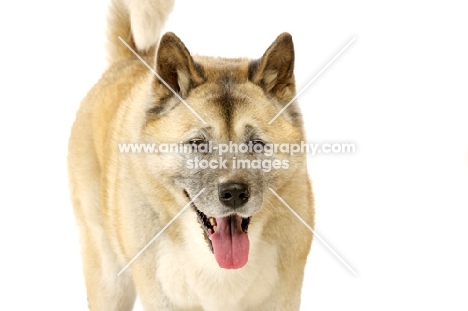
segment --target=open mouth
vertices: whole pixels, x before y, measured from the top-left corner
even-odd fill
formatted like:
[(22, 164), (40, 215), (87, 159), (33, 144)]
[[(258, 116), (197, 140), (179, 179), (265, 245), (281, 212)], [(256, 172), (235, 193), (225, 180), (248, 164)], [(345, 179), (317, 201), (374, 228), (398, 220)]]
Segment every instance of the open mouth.
[[(198, 220), (204, 230), (206, 240), (211, 250), (214, 254), (219, 266), (226, 269), (237, 269), (242, 267), (247, 263), (249, 251), (248, 227), (250, 223), (251, 217), (245, 218), (237, 214), (233, 214), (225, 217), (211, 217), (206, 215), (198, 209), (192, 201), (191, 205), (198, 217)], [(189, 194), (185, 191), (186, 196), (190, 199)]]

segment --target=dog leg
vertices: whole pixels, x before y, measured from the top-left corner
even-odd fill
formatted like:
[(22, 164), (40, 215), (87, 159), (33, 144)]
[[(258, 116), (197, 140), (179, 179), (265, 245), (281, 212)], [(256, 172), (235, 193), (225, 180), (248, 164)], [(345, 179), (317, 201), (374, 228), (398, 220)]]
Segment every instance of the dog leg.
[(82, 248), (82, 254), (89, 309), (93, 311), (123, 311), (132, 310), (136, 296), (134, 286), (128, 271), (126, 271), (119, 276), (116, 276), (122, 267), (118, 262), (115, 254), (112, 250), (103, 229), (100, 225), (81, 219), (80, 232)]
[(174, 311), (178, 310), (172, 305), (164, 294), (159, 281), (155, 279), (156, 275), (156, 268), (154, 264), (156, 261), (154, 254), (146, 253), (141, 257), (139, 262), (134, 263), (131, 268), (133, 277), (140, 301), (145, 311), (157, 311), (161, 310)]
[[(100, 170), (94, 155), (92, 140), (86, 135), (89, 128), (82, 126), (80, 131), (75, 130), (72, 135), (73, 139), (70, 145), (69, 161), (70, 185), (75, 216), (79, 230), (82, 249), (82, 257), (89, 308), (93, 311), (102, 311), (106, 310), (119, 311), (131, 310), (135, 300), (135, 289), (128, 271), (119, 276), (116, 275), (122, 267), (118, 262), (117, 257), (112, 249), (108, 238), (104, 231), (100, 205), (100, 186), (99, 182)], [(75, 143), (77, 140), (80, 144)]]

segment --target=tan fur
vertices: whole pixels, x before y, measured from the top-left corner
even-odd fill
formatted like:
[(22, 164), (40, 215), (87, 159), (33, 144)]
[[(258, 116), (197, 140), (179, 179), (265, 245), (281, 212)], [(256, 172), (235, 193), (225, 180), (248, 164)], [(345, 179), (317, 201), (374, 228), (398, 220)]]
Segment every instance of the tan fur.
[[(131, 310), (137, 292), (146, 310), (299, 310), (303, 273), (312, 238), (310, 231), (269, 191), (263, 192), (263, 203), (252, 217), (249, 233), (251, 244), (248, 264), (241, 269), (227, 270), (219, 268), (205, 241), (194, 211), (189, 208), (121, 275), (116, 275), (189, 201), (174, 183), (172, 176), (179, 170), (170, 155), (123, 154), (118, 151), (118, 143), (176, 143), (189, 139), (192, 129), (209, 127), (218, 141), (240, 141), (246, 124), (258, 126), (273, 142), (296, 143), (304, 139), (302, 127), (295, 124), (293, 114), (281, 116), (272, 125), (267, 123), (286, 102), (294, 96), (294, 79), (291, 71), (274, 65), (293, 61), (287, 53), (293, 49), (289, 35), (282, 34), (256, 65), (253, 77), (249, 77), (250, 60), (201, 57), (192, 57), (178, 38), (171, 34), (164, 36), (159, 49), (156, 69), (205, 121), (205, 125), (174, 97), (163, 106), (161, 99), (172, 94), (124, 45), (112, 39), (118, 34), (146, 56), (149, 64), (155, 62), (151, 55), (156, 43), (141, 49), (135, 45), (130, 29), (131, 9), (124, 5), (132, 1), (115, 0), (110, 11), (110, 50), (111, 66), (82, 102), (72, 129), (68, 159), (71, 191), (74, 209), (81, 236), (83, 263), (90, 310)], [(313, 198), (307, 172), (305, 154), (292, 157), (280, 155), (291, 160), (290, 169), (271, 171), (272, 187), (311, 227), (314, 221)], [(224, 120), (216, 102), (227, 87), (239, 105), (233, 111), (228, 125)], [(225, 172), (224, 178), (234, 178), (237, 172)], [(147, 6), (152, 7), (158, 3), (147, 0)], [(148, 113), (160, 104), (156, 113)]]
[(119, 40), (119, 36), (127, 42), (133, 49), (138, 51), (141, 56), (154, 56), (155, 48), (166, 20), (174, 5), (174, 0), (112, 0), (109, 7), (107, 37), (107, 43), (108, 59), (110, 64), (133, 57), (132, 52)]

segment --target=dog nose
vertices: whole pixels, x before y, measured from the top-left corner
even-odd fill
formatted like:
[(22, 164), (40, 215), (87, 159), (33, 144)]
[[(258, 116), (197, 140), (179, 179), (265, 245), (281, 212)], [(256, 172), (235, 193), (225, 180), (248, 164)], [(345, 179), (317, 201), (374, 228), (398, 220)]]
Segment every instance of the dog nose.
[(249, 195), (249, 189), (248, 185), (241, 183), (224, 183), (219, 185), (219, 198), (222, 203), (227, 206), (234, 209), (238, 208), (244, 205), (248, 201)]

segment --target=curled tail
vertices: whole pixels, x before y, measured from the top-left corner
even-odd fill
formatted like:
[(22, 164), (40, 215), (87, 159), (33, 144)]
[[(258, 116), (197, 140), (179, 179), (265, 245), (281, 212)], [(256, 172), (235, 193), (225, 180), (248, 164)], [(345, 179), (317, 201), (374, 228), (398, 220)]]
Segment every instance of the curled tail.
[(135, 57), (131, 51), (119, 40), (119, 36), (136, 51), (142, 56), (154, 54), (155, 48), (160, 38), (161, 32), (167, 19), (173, 8), (174, 4), (174, 0), (111, 0), (108, 14), (107, 25), (107, 46), (108, 60), (110, 64), (126, 59)]

